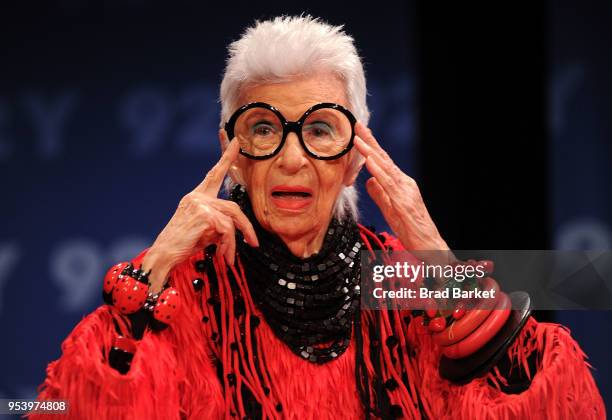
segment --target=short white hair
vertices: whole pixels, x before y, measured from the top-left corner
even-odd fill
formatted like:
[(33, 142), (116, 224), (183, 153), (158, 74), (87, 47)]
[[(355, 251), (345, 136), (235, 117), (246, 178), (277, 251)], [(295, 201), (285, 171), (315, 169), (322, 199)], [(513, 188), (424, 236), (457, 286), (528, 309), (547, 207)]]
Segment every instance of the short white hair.
[[(267, 21), (256, 21), (255, 25), (246, 29), (240, 39), (230, 44), (228, 48), (228, 57), (224, 74), (220, 89), (221, 115), (220, 128), (224, 125), (239, 106), (241, 91), (245, 86), (260, 83), (277, 83), (287, 81), (300, 76), (322, 72), (331, 72), (340, 78), (344, 84), (349, 107), (356, 118), (367, 125), (370, 117), (366, 99), (367, 91), (363, 66), (354, 44), (354, 39), (343, 31), (343, 25), (333, 26), (309, 15), (300, 16), (281, 16)], [(358, 220), (358, 195), (355, 186), (344, 186), (335, 204), (334, 217), (342, 220), (348, 213)], [(358, 165), (361, 158), (360, 153), (356, 153), (350, 165)], [(229, 177), (225, 187), (232, 188), (234, 184)]]

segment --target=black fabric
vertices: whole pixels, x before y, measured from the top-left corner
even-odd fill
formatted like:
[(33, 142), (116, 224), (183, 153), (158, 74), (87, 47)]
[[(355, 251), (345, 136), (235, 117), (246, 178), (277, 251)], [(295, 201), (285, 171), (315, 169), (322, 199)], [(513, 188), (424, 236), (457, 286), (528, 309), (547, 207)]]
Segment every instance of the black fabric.
[(274, 333), (282, 341), (296, 354), (312, 363), (323, 363), (333, 360), (342, 354), (350, 343), (354, 316), (360, 305), (360, 251), (362, 246), (356, 221), (349, 217), (340, 221), (332, 219), (320, 251), (310, 257), (302, 259), (293, 255), (281, 239), (263, 228), (254, 215), (249, 198), (244, 188), (236, 186), (229, 197), (237, 203), (253, 225), (261, 247), (253, 248), (244, 242), (241, 233), (237, 233), (237, 243), (241, 260), (245, 266), (246, 279), (256, 304)]

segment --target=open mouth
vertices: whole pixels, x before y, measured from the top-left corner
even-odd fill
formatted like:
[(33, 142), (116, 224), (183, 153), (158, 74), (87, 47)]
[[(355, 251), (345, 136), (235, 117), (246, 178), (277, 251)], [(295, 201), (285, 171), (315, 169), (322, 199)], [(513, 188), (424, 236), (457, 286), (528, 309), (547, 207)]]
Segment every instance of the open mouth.
[(300, 210), (308, 206), (312, 203), (313, 191), (309, 188), (302, 186), (298, 186), (278, 185), (271, 190), (272, 201), (278, 208), (288, 210)]
[(304, 198), (308, 198), (312, 196), (313, 195), (309, 193), (304, 191), (297, 191), (293, 192), (289, 191), (273, 191), (272, 194), (273, 197), (284, 198), (291, 198), (295, 199)]

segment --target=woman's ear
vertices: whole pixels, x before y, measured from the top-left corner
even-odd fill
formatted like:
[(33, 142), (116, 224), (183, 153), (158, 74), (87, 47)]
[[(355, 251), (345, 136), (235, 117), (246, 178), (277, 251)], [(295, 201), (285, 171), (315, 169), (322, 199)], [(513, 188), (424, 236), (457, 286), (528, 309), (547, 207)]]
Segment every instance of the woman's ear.
[(343, 185), (350, 186), (354, 184), (359, 174), (365, 163), (365, 159), (363, 155), (357, 150), (354, 148), (350, 151), (349, 158), (349, 165), (346, 170), (345, 175), (343, 181)]
[[(229, 167), (228, 174), (234, 183), (245, 185), (244, 178), (242, 175), (242, 171), (239, 165), (237, 160)], [(229, 144), (229, 140), (226, 132), (224, 129), (220, 129), (218, 133), (219, 136), (220, 146), (223, 154), (225, 151)]]

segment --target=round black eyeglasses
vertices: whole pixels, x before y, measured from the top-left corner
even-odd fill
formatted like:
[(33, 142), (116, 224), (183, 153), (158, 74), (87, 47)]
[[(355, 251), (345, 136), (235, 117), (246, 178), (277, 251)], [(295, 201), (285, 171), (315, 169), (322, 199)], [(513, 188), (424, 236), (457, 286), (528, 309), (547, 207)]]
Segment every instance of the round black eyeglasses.
[(253, 102), (240, 107), (231, 117), (225, 125), (225, 129), (230, 140), (236, 138), (240, 145), (240, 153), (249, 158), (257, 160), (262, 160), (270, 158), (278, 154), (284, 145), (287, 137), (290, 132), (296, 133), (301, 145), (308, 155), (316, 159), (327, 160), (338, 159), (349, 151), (353, 146), (354, 140), (356, 119), (350, 111), (340, 105), (332, 103), (323, 103), (317, 104), (308, 109), (297, 121), (287, 121), (278, 109), (264, 102)]

